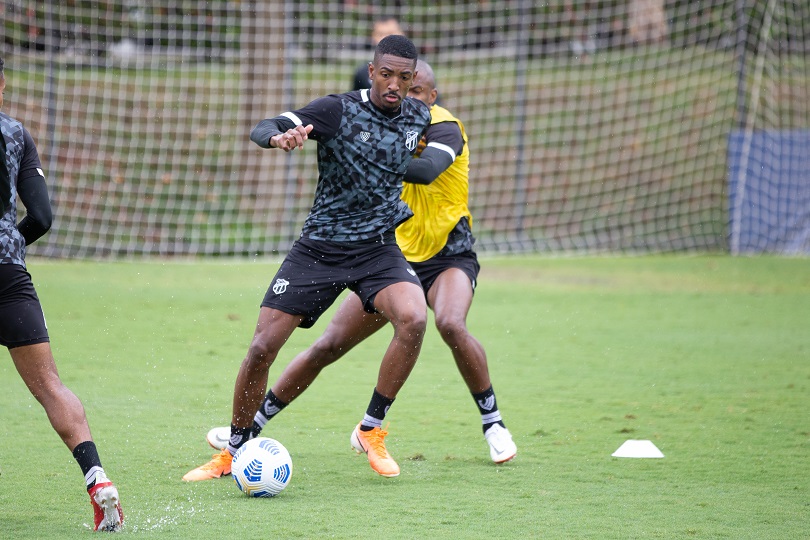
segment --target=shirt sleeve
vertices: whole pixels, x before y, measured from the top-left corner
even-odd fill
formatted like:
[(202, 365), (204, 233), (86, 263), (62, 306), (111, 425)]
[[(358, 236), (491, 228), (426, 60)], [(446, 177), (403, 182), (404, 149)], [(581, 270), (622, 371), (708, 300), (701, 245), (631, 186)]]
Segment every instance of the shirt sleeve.
[(263, 148), (270, 148), (270, 138), (296, 126), (314, 125), (309, 137), (317, 141), (329, 139), (336, 134), (340, 124), (343, 106), (339, 96), (329, 95), (315, 100), (301, 109), (286, 112), (274, 118), (262, 120), (251, 130), (250, 139), (259, 146)]
[(426, 135), (426, 143), (428, 147), (433, 147), (446, 152), (452, 157), (453, 161), (462, 151), (465, 143), (461, 133), (461, 130), (456, 122), (448, 121), (430, 125)]
[(33, 176), (37, 176), (44, 177), (40, 158), (34, 141), (27, 129), (23, 128), (23, 136), (24, 148), (18, 175), (18, 180)]
[(425, 136), (426, 146), (418, 158), (412, 160), (405, 174), (404, 181), (417, 184), (429, 184), (433, 181), (451, 165), (463, 149), (464, 141), (459, 126), (454, 122), (442, 122), (430, 125)]
[(17, 183), (17, 192), (26, 209), (26, 215), (18, 225), (18, 230), (23, 237), (27, 246), (41, 237), (51, 228), (53, 216), (44, 175), (38, 153), (33, 139), (26, 129), (23, 133), (24, 148)]

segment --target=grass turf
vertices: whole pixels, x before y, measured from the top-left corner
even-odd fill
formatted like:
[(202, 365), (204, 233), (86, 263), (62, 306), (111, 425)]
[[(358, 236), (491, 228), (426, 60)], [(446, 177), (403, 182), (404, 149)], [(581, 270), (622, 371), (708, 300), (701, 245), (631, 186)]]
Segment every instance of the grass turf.
[[(500, 408), (519, 448), (517, 459), (500, 467), (490, 463), (475, 407), (435, 329), (428, 333), (418, 365), (390, 412), (389, 449), (402, 465), (400, 478), (382, 479), (349, 450), (349, 434), (367, 406), (389, 332), (382, 331), (323, 373), (308, 392), (270, 423), (264, 434), (281, 440), (294, 456), (291, 485), (275, 499), (253, 500), (241, 496), (230, 478), (193, 484), (181, 482), (181, 475), (211, 456), (203, 437), (209, 427), (228, 423), (234, 377), (251, 336), (260, 300), (278, 264), (272, 261), (188, 262), (55, 262), (35, 259), (28, 262), (45, 309), (60, 375), (83, 400), (105, 467), (120, 489), (126, 518), (125, 536), (207, 539), (228, 537), (331, 538), (804, 538), (808, 522), (810, 345), (806, 336), (810, 314), (810, 259), (653, 256), (643, 257), (485, 259), (468, 326), (486, 347)], [(0, 536), (11, 538), (84, 537), (92, 517), (78, 467), (7, 360), (0, 364), (3, 391), (0, 396)], [(658, 460), (612, 459), (611, 454), (627, 439), (651, 439), (667, 457)], [(269, 374), (274, 381), (284, 364), (323, 330), (331, 310), (313, 330), (296, 331)]]

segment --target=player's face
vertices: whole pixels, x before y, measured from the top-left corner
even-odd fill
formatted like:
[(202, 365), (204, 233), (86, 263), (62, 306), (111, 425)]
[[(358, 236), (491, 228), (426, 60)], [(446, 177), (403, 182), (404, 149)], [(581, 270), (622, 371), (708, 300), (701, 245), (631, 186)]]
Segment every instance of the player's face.
[(432, 85), (427, 74), (424, 74), (418, 71), (413, 80), (413, 83), (408, 93), (408, 96), (417, 99), (430, 106), (434, 104), (437, 98), (438, 92)]
[(399, 108), (402, 101), (407, 95), (416, 74), (414, 60), (386, 54), (381, 57), (377, 66), (373, 62), (370, 69), (371, 81), (371, 101), (378, 107), (385, 110), (395, 110)]

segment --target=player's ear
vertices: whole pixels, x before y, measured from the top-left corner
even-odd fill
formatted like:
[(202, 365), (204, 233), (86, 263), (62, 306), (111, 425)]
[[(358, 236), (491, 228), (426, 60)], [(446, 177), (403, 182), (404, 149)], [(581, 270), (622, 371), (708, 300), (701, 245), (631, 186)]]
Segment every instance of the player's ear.
[(369, 62), (368, 65), (368, 75), (370, 80), (374, 79), (373, 78), (374, 72), (374, 67), (373, 62)]
[(431, 90), (430, 95), (430, 104), (432, 105), (437, 100), (438, 94), (438, 90), (434, 88), (434, 89)]

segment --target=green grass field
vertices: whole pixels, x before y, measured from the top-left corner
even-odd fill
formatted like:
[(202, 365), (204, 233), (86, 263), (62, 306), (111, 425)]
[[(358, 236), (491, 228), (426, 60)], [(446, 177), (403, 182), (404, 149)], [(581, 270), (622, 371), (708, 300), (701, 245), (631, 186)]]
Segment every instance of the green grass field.
[[(291, 485), (277, 498), (250, 500), (241, 495), (230, 478), (190, 485), (180, 476), (211, 456), (203, 437), (210, 427), (228, 423), (234, 377), (252, 334), (260, 300), (276, 268), (276, 261), (82, 262), (28, 261), (46, 313), (62, 379), (82, 398), (106, 469), (120, 489), (126, 518), (125, 537), (206, 539), (239, 538), (684, 538), (807, 539), (810, 528), (810, 340), (810, 260), (769, 257), (653, 256), (610, 258), (486, 258), (469, 326), (486, 347), (501, 411), (519, 446), (518, 458), (500, 467), (490, 463), (477, 411), (435, 329), (428, 333), (419, 363), (390, 412), (389, 450), (399, 460), (403, 473), (396, 479), (379, 478), (349, 447), (349, 433), (366, 408), (388, 333), (383, 331), (324, 372), (308, 392), (270, 423), (264, 434), (283, 441), (294, 458)], [(92, 514), (79, 469), (6, 358), (0, 365), (0, 538), (86, 538)], [(619, 459), (610, 456), (627, 439), (651, 439), (665, 455), (665, 459)], [(296, 331), (271, 371), (271, 378), (324, 328), (326, 317), (312, 330)]]

